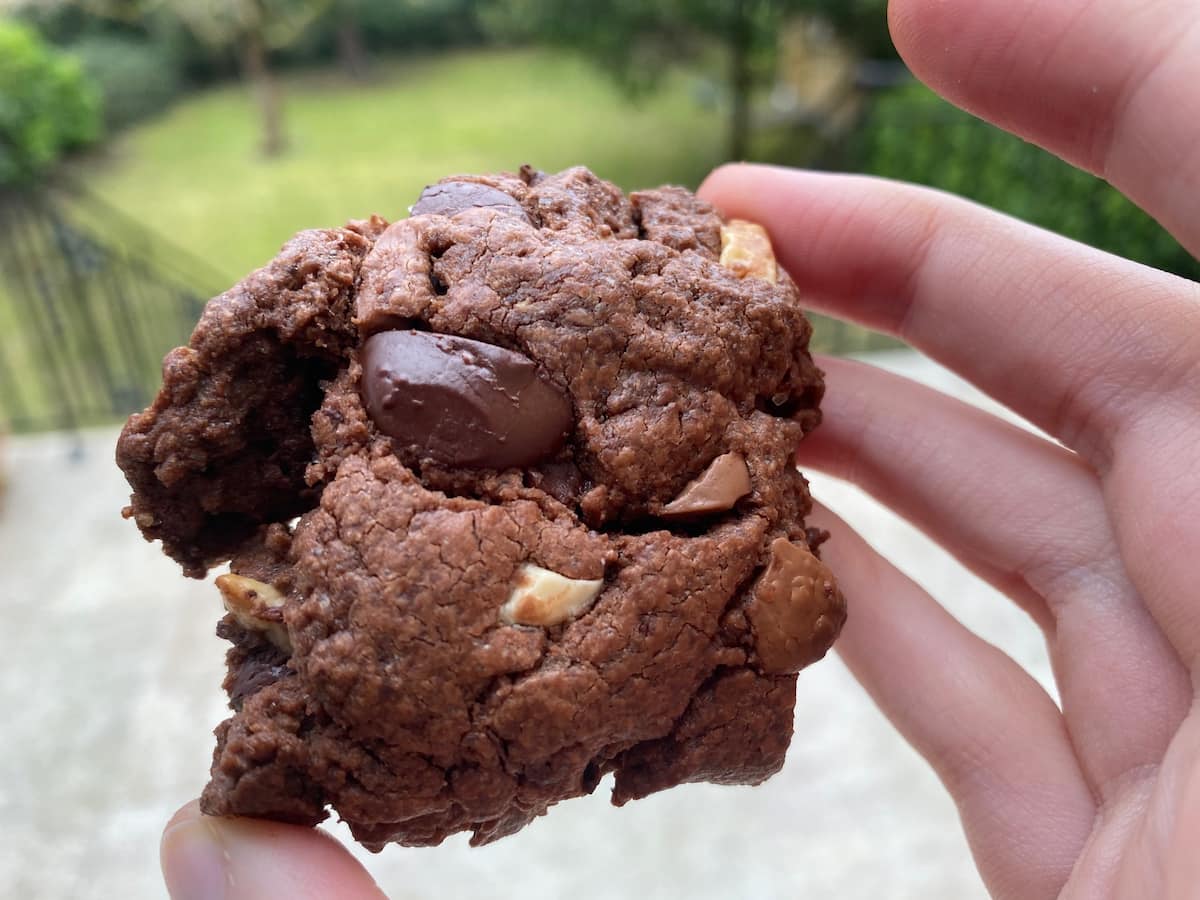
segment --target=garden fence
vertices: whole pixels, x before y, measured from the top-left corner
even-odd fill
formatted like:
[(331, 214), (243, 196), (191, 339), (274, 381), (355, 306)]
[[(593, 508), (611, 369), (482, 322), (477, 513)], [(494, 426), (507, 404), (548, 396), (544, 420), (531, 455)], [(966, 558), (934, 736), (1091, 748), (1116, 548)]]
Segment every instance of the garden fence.
[(74, 184), (62, 182), (33, 191), (0, 193), (0, 426), (16, 432), (76, 428), (111, 422), (149, 403), (160, 380), (162, 355), (173, 346), (185, 341), (206, 299), (224, 287), (222, 275)]

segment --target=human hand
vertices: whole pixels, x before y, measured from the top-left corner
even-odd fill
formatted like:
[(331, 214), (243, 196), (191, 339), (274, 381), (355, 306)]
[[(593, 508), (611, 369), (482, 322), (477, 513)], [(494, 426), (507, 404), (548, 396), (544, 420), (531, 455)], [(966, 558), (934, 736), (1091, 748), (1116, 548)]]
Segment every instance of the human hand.
[[(825, 546), (853, 606), (838, 649), (887, 714), (934, 766), (955, 798), (984, 880), (998, 898), (1186, 897), (1200, 881), (1200, 719), (1195, 700), (1200, 653), (1200, 515), (1200, 304), (1198, 286), (1085, 248), (937, 193), (863, 178), (731, 166), (712, 175), (703, 192), (726, 211), (767, 225), (782, 260), (817, 308), (905, 337), (1062, 441), (1058, 446), (905, 381), (848, 361), (824, 360), (829, 377), (825, 424), (801, 446), (801, 464), (850, 478), (920, 526), (1020, 605), (1044, 629), (1060, 687), (1062, 710), (1011, 660), (958, 624), (924, 592), (827, 514), (835, 538)], [(1105, 177), (1160, 219), (1193, 253), (1200, 250), (1200, 44), (1200, 20), (1189, 3), (1124, 0), (892, 0), (896, 41), (916, 72), (952, 99)], [(162, 839), (163, 868), (172, 897), (381, 897), (379, 890), (352, 856), (320, 831), (265, 822), (202, 819), (191, 804), (173, 818)]]
[[(865, 178), (732, 165), (711, 175), (701, 192), (727, 213), (764, 223), (784, 264), (815, 308), (901, 337), (967, 378), (1061, 442), (1062, 447), (915, 384), (851, 361), (828, 359), (824, 424), (800, 447), (800, 465), (848, 478), (913, 522), (1029, 613), (1045, 634), (1063, 708), (1011, 659), (960, 625), (934, 600), (826, 512), (817, 520), (835, 534), (825, 551), (850, 601), (851, 615), (836, 648), (893, 723), (932, 764), (958, 805), (970, 846), (988, 889), (1002, 899), (1200, 897), (1200, 713), (1196, 698), (1200, 653), (1200, 291), (1196, 284), (1101, 253), (936, 192)], [(913, 71), (948, 98), (1109, 180), (1153, 215), (1195, 255), (1200, 247), (1200, 11), (1194, 3), (1116, 0), (892, 0), (889, 13), (896, 42)]]

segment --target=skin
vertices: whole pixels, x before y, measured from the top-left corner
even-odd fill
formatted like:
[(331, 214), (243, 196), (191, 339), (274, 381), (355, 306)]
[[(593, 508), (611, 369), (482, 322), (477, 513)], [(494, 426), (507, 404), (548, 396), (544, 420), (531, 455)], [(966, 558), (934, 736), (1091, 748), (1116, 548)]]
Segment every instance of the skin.
[[(886, 715), (933, 767), (954, 799), (983, 881), (996, 898), (1200, 898), (1200, 597), (1200, 286), (1067, 241), (947, 195), (875, 179), (738, 165), (714, 171), (700, 192), (729, 214), (765, 224), (781, 261), (817, 309), (903, 338), (1028, 419), (1060, 443), (1052, 443), (915, 384), (856, 362), (824, 358), (828, 379), (825, 424), (799, 449), (799, 463), (853, 481), (913, 522), (1026, 611), (1045, 635), (1062, 699), (1061, 708), (1011, 659), (958, 624), (937, 602), (825, 510), (816, 519), (836, 535), (824, 552), (855, 608), (836, 648)], [(1110, 181), (1160, 221), (1194, 255), (1200, 249), (1200, 5), (1181, 0), (893, 0), (888, 14), (896, 44), (914, 72), (948, 99)], [(169, 824), (162, 843), (163, 870), (173, 899), (201, 897), (215, 865), (230, 898), (250, 898), (278, 872), (294, 877), (295, 897), (382, 897), (364, 869), (322, 832), (268, 823), (205, 819), (189, 804)]]

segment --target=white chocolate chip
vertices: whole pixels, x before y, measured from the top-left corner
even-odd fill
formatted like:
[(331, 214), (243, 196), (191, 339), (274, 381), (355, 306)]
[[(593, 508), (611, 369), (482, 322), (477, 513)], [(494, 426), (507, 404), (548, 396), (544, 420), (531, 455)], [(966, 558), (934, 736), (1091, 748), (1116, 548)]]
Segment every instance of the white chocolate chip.
[(222, 595), (224, 607), (243, 628), (261, 633), (277, 647), (290, 655), (292, 648), (287, 630), (277, 615), (272, 615), (267, 611), (281, 608), (286, 601), (282, 594), (273, 586), (241, 575), (227, 574), (216, 578), (216, 584)]
[(577, 617), (590, 607), (603, 587), (603, 580), (581, 580), (568, 578), (558, 573), (530, 564), (524, 564), (518, 571), (518, 581), (509, 598), (500, 610), (500, 621), (509, 624), (552, 626)]
[(751, 276), (761, 278), (773, 284), (778, 281), (778, 269), (769, 236), (763, 226), (749, 221), (734, 219), (721, 227), (722, 250), (719, 263), (731, 270), (740, 278)]

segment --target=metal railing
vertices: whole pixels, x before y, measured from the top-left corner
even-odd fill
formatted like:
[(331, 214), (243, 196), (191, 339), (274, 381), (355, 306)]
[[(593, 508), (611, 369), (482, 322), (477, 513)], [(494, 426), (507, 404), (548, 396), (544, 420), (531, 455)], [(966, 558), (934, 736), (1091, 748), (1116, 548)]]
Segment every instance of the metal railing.
[(147, 404), (157, 390), (164, 352), (185, 342), (206, 300), (224, 287), (224, 277), (73, 183), (59, 182), (35, 191), (0, 193), (0, 425), (17, 432), (75, 428), (111, 422)]

